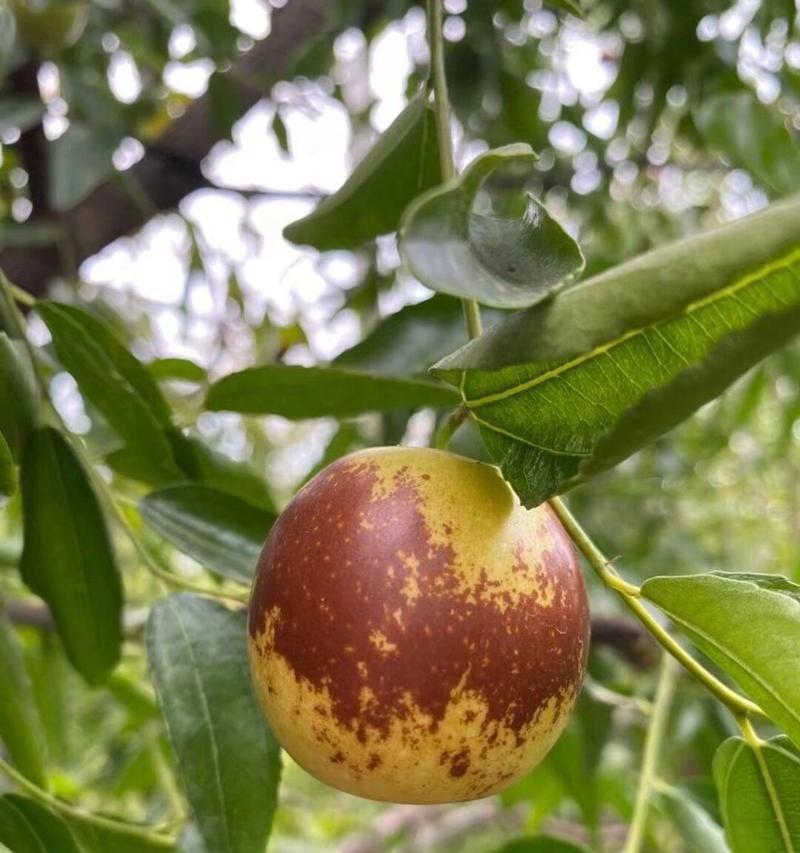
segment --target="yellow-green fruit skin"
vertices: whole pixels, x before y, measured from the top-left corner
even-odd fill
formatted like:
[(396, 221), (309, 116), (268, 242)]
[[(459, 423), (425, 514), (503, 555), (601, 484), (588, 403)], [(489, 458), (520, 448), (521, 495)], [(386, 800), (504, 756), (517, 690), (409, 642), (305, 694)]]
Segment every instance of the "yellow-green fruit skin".
[(392, 802), (437, 803), (475, 799), (495, 793), (522, 777), (545, 756), (565, 726), (584, 677), (589, 638), (586, 594), (576, 555), (565, 531), (547, 506), (525, 510), (494, 467), (434, 449), (376, 448), (347, 455), (321, 472), (297, 494), (273, 527), (260, 557), (249, 609), (249, 658), (256, 691), (275, 736), (298, 764), (326, 783), (362, 797)]

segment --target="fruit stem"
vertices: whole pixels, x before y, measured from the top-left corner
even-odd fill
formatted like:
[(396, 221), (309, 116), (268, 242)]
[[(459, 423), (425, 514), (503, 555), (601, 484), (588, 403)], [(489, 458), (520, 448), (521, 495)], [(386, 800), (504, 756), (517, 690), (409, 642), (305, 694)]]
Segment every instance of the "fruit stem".
[(700, 663), (671, 636), (640, 601), (640, 588), (622, 579), (559, 497), (554, 497), (548, 502), (570, 536), (605, 586), (618, 593), (626, 605), (637, 617), (660, 645), (699, 681), (738, 718), (752, 714), (762, 716), (767, 716), (760, 707), (727, 686)]
[(459, 427), (468, 418), (468, 410), (463, 405), (452, 410), (444, 420), (436, 432), (433, 441), (433, 447), (442, 450), (446, 450), (453, 436)]
[(659, 677), (654, 701), (653, 712), (647, 733), (635, 805), (624, 848), (622, 853), (639, 853), (644, 837), (651, 793), (657, 773), (659, 759), (666, 732), (668, 717), (674, 694), (678, 671), (675, 660), (668, 654), (663, 653)]
[[(427, 0), (427, 36), (430, 54), (431, 80), (434, 98), (435, 120), (437, 131), (440, 167), (443, 184), (451, 181), (456, 173), (454, 161), (450, 117), (450, 108), (444, 60), (444, 44), (442, 28), (442, 0)], [(461, 299), (470, 340), (482, 334), (482, 324), (479, 305), (475, 300)]]
[(100, 828), (138, 838), (153, 846), (162, 846), (166, 849), (173, 849), (177, 839), (155, 831), (151, 828), (95, 814), (69, 804), (53, 796), (29, 780), (6, 761), (0, 758), (0, 770), (31, 798), (64, 815)]

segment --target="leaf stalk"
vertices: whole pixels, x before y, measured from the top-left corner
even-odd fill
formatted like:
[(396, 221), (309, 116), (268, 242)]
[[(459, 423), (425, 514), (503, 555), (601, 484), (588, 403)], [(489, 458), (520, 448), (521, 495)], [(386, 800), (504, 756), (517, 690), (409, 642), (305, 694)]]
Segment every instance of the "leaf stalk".
[(622, 579), (559, 497), (554, 497), (548, 502), (570, 536), (604, 585), (618, 593), (625, 604), (643, 624), (661, 646), (698, 680), (721, 702), (728, 707), (737, 719), (749, 715), (767, 716), (759, 706), (730, 688), (708, 670), (678, 643), (655, 618), (640, 600), (641, 594), (638, 587)]

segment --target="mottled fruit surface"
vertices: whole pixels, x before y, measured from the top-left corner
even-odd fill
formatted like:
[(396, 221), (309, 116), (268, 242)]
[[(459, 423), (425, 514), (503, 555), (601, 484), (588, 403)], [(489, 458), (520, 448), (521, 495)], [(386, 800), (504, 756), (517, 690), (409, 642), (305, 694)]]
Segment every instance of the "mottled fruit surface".
[(414, 448), (381, 448), (352, 453), (325, 469), (299, 492), (275, 524), (261, 554), (249, 611), (250, 663), (259, 698), (277, 738), (299, 764), (321, 780), (346, 791), (372, 799), (416, 803), (448, 802), (487, 796), (514, 782), (542, 759), (564, 728), (583, 679), (588, 648), (588, 609), (583, 581), (571, 542), (548, 506), (524, 510), (495, 467), (440, 451)]

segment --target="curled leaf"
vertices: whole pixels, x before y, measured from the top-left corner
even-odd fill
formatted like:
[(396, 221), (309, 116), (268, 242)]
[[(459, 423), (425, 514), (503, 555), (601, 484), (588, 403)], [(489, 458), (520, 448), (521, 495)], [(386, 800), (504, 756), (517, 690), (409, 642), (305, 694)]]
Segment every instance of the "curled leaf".
[(456, 179), (423, 195), (413, 203), (405, 214), (400, 234), (400, 250), (405, 263), (418, 280), (431, 289), (501, 308), (520, 308), (533, 305), (558, 290), (584, 268), (584, 259), (579, 247), (537, 199), (527, 194), (521, 215), (512, 217), (506, 211), (486, 213), (482, 208), (480, 194), (488, 179), (499, 169), (531, 165), (537, 157), (529, 145), (517, 144), (487, 152), (480, 156)]

